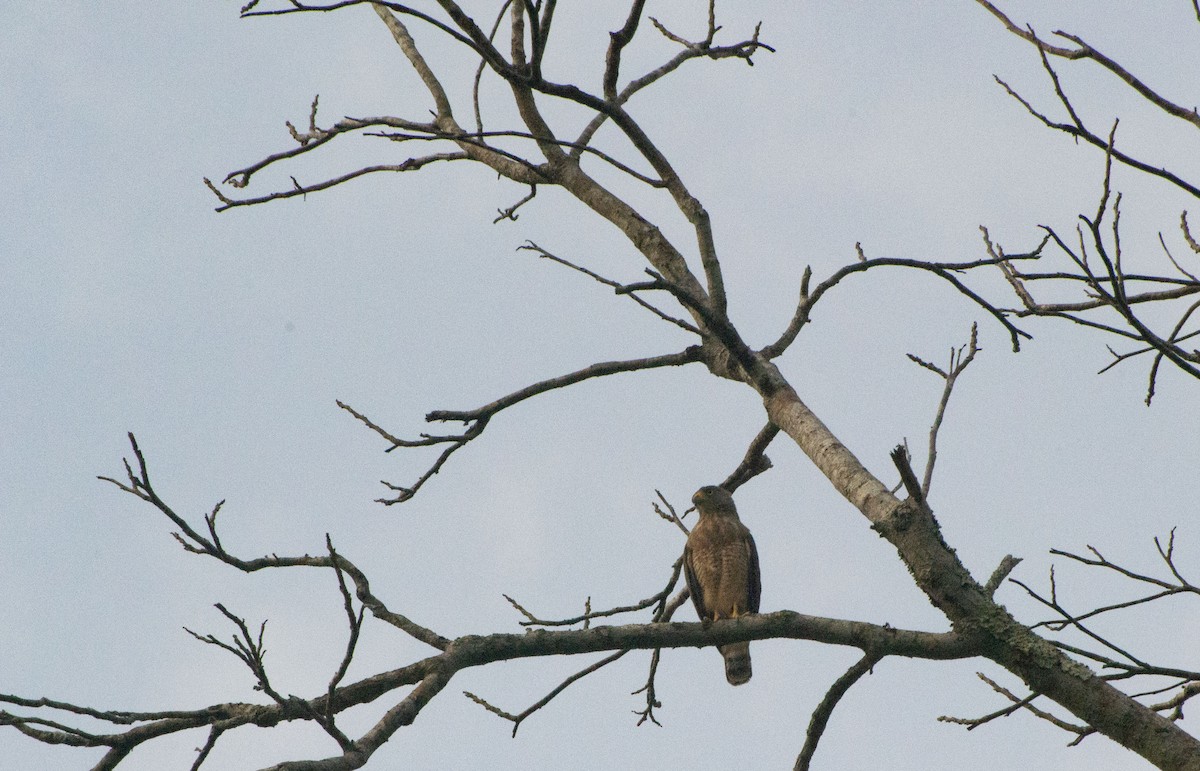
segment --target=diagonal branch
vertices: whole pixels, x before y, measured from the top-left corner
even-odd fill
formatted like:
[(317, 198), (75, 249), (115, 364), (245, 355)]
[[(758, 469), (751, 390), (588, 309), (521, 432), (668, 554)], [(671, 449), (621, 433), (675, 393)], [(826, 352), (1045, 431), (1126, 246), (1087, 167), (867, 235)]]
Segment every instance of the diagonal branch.
[(681, 352), (640, 359), (597, 363), (571, 373), (532, 384), (476, 409), (463, 411), (437, 410), (426, 414), (426, 422), (460, 422), (466, 424), (466, 430), (459, 434), (441, 436), (425, 434), (414, 440), (400, 439), (377, 425), (361, 413), (339, 400), (337, 404), (391, 444), (387, 452), (397, 449), (443, 445), (445, 446), (431, 467), (410, 486), (399, 486), (383, 482), (398, 495), (378, 500), (386, 505), (401, 503), (412, 498), (423, 485), (439, 471), (452, 454), (481, 435), (491, 419), (500, 412), (536, 395), (598, 377), (670, 366), (679, 366), (700, 361), (700, 348), (693, 346)]
[[(1077, 139), (1081, 139), (1098, 148), (1107, 151), (1109, 146), (1105, 138), (1088, 129), (1078, 115), (1068, 96), (1062, 88), (1057, 74), (1048, 60), (1046, 49), (1038, 48), (1044, 68), (1050, 78), (1059, 101), (1067, 112), (1071, 122), (1067, 123), (1053, 120), (1033, 107), (1030, 103), (1004, 81), (998, 77), (994, 77), (997, 83), (1035, 118), (1049, 128), (1064, 132)], [(1200, 188), (1190, 183), (1167, 169), (1141, 160), (1121, 150), (1112, 150), (1112, 157), (1123, 164), (1140, 171), (1165, 180), (1194, 196), (1200, 197)]]
[(1163, 112), (1200, 128), (1200, 116), (1194, 108), (1186, 108), (1164, 97), (1117, 62), (1106, 56), (1077, 36), (1063, 31), (1055, 31), (1055, 35), (1076, 44), (1076, 48), (1056, 46), (1038, 37), (1030, 27), (1022, 28), (1015, 24), (989, 0), (976, 1), (1000, 20), (1008, 31), (1034, 45), (1043, 57), (1050, 55), (1071, 60), (1089, 59), (1099, 65), (1122, 80), (1134, 91)]
[(1023, 698), (1019, 698), (1009, 690), (981, 673), (977, 673), (978, 677), (991, 687), (997, 693), (1003, 696), (1011, 702), (1010, 706), (1001, 709), (978, 718), (965, 719), (946, 716), (939, 717), (938, 721), (963, 725), (970, 731), (998, 718), (1005, 717), (1023, 709), (1043, 720), (1063, 730), (1076, 735), (1070, 746), (1074, 746), (1087, 736), (1095, 733), (1095, 729), (1065, 721), (1046, 711), (1034, 706), (1032, 702), (1041, 695), (1035, 691)]
[(1061, 616), (1062, 620), (1060, 627), (1070, 625), (1095, 641), (1139, 666), (1146, 666), (1146, 663), (1131, 653), (1105, 638), (1083, 624), (1080, 618), (1069, 612), (1061, 605), (1055, 596), (1047, 597), (1042, 596), (1022, 581), (1015, 579), (1011, 579), (1013, 583), (1021, 587), (1034, 599), (1055, 611)]
[(609, 655), (574, 673), (565, 679), (543, 697), (518, 714), (511, 714), (491, 704), (484, 699), (469, 691), (463, 691), (464, 695), (490, 712), (513, 723), (512, 736), (515, 737), (522, 722), (536, 712), (546, 706), (556, 697), (574, 683), (612, 663), (620, 659), (630, 651), (624, 650)]
[(882, 657), (869, 651), (833, 683), (811, 716), (805, 742), (794, 766), (795, 771), (808, 771), (818, 744), (833, 711), (841, 699), (862, 676), (873, 671), (874, 667)]
[(741, 462), (720, 485), (731, 493), (754, 477), (772, 468), (772, 461), (764, 454), (767, 448), (779, 433), (779, 428), (769, 421), (758, 433), (751, 442)]
[(640, 297), (633, 286), (608, 279), (590, 270), (550, 253), (532, 241), (527, 241), (525, 245), (518, 247), (519, 250), (528, 250), (536, 252), (539, 257), (547, 259), (584, 274), (605, 285), (613, 288), (617, 294), (629, 296), (632, 300), (664, 320), (698, 336), (703, 334), (698, 328), (687, 322), (667, 314)]

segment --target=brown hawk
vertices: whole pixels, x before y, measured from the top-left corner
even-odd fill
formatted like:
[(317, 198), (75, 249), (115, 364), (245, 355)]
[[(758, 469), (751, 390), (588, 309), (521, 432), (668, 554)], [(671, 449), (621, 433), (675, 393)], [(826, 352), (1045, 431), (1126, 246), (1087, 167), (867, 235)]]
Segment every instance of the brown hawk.
[[(699, 515), (699, 520), (688, 535), (684, 553), (684, 570), (691, 597), (701, 621), (738, 617), (746, 613), (758, 613), (760, 598), (760, 575), (757, 551), (750, 531), (740, 522), (732, 496), (727, 490), (718, 486), (704, 486), (692, 498)], [(748, 642), (740, 642), (717, 647), (725, 660), (726, 678), (731, 685), (739, 685), (748, 681), (752, 674)]]

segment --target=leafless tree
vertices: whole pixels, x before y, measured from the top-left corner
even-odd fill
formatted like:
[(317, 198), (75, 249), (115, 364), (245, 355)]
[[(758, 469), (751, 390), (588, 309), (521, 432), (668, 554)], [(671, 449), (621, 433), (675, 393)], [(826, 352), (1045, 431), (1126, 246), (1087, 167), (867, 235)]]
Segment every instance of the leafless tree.
[[(1048, 596), (1025, 582), (1019, 584), (1054, 613), (1051, 619), (1022, 624), (992, 597), (1020, 560), (1008, 556), (984, 581), (971, 575), (944, 539), (929, 502), (938, 431), (956, 380), (978, 353), (976, 330), (945, 366), (912, 357), (944, 380), (944, 393), (930, 432), (927, 467), (919, 476), (903, 445), (891, 453), (896, 473), (873, 473), (820, 421), (775, 362), (805, 331), (819, 301), (855, 274), (892, 269), (924, 271), (978, 307), (981, 320), (1004, 329), (1015, 351), (1028, 335), (1017, 323), (1029, 316), (1057, 316), (1135, 341), (1114, 363), (1152, 351), (1151, 396), (1160, 361), (1200, 377), (1200, 354), (1186, 347), (1200, 282), (1163, 247), (1178, 276), (1125, 273), (1119, 239), (1119, 202), (1106, 175), (1096, 215), (1083, 218), (1076, 245), (1049, 227), (1042, 242), (1025, 253), (1009, 254), (987, 236), (975, 261), (939, 262), (864, 255), (819, 280), (805, 269), (792, 319), (774, 341), (757, 350), (746, 341), (728, 310), (721, 256), (706, 209), (676, 170), (665, 147), (626, 109), (630, 99), (697, 59), (745, 61), (772, 52), (757, 28), (724, 43), (712, 1), (702, 35), (694, 39), (645, 15), (645, 0), (632, 0), (623, 26), (612, 32), (597, 91), (547, 78), (543, 66), (557, 13), (554, 0), (499, 3), (494, 18), (479, 19), (451, 0), (416, 4), (348, 0), (327, 5), (250, 0), (244, 17), (322, 12), (370, 4), (428, 92), (428, 105), (413, 105), (411, 117), (345, 118), (322, 128), (315, 98), (304, 130), (288, 124), (295, 145), (227, 175), (223, 187), (206, 180), (223, 210), (312, 194), (376, 172), (415, 172), (431, 164), (460, 161), (484, 165), (523, 191), (497, 218), (514, 220), (542, 187), (558, 187), (617, 229), (648, 264), (637, 280), (616, 280), (532, 242), (528, 252), (588, 277), (694, 337), (691, 346), (650, 357), (603, 362), (529, 385), (475, 409), (430, 411), (427, 422), (462, 425), (462, 430), (404, 438), (347, 404), (339, 405), (393, 448), (432, 447), (441, 450), (432, 465), (413, 482), (389, 485), (384, 505), (409, 501), (461, 450), (484, 434), (492, 417), (521, 402), (586, 380), (659, 368), (695, 365), (754, 390), (763, 402), (762, 426), (723, 485), (731, 491), (772, 467), (764, 451), (781, 435), (798, 446), (834, 487), (892, 546), (917, 585), (950, 622), (950, 632), (932, 632), (782, 611), (705, 624), (673, 621), (674, 613), (687, 599), (676, 560), (660, 586), (638, 602), (563, 619), (541, 619), (511, 599), (528, 632), (448, 638), (388, 607), (359, 568), (328, 539), (318, 555), (240, 557), (225, 549), (218, 531), (219, 504), (197, 525), (181, 515), (153, 483), (145, 454), (133, 436), (123, 474), (105, 479), (169, 518), (181, 547), (247, 573), (301, 567), (326, 568), (341, 592), (347, 632), (344, 654), (323, 692), (301, 698), (275, 689), (264, 656), (264, 628), (219, 605), (233, 636), (191, 632), (199, 640), (233, 654), (248, 668), (267, 703), (221, 703), (203, 709), (140, 713), (109, 711), (56, 701), (0, 695), (18, 713), (0, 711), (0, 722), (40, 742), (107, 749), (96, 769), (114, 768), (141, 744), (190, 728), (209, 731), (192, 767), (200, 768), (223, 735), (242, 726), (311, 720), (338, 748), (327, 758), (281, 762), (274, 769), (357, 769), (440, 694), (459, 670), (527, 657), (610, 652), (519, 713), (511, 713), (474, 694), (467, 696), (517, 727), (579, 679), (634, 651), (650, 652), (641, 721), (656, 721), (655, 672), (663, 649), (787, 637), (858, 648), (863, 657), (832, 685), (814, 713), (795, 767), (808, 768), (829, 716), (854, 683), (884, 658), (987, 659), (1021, 679), (1029, 691), (1021, 696), (985, 678), (1007, 702), (1001, 710), (979, 718), (946, 718), (972, 727), (1023, 709), (1081, 737), (1099, 733), (1165, 769), (1200, 769), (1200, 743), (1176, 724), (1185, 702), (1200, 691), (1200, 673), (1154, 665), (1089, 628), (1089, 619), (1176, 594), (1197, 593), (1174, 558), (1174, 536), (1158, 546), (1168, 576), (1138, 574), (1101, 556), (1058, 552), (1065, 559), (1153, 588), (1144, 599), (1079, 611), (1060, 602), (1053, 579)], [(1180, 108), (1074, 35), (1061, 33), (1062, 47), (1016, 25), (987, 0), (977, 0), (1012, 32), (1031, 42), (1068, 120), (1057, 123), (1008, 88), (1043, 123), (1097, 146), (1107, 159), (1157, 176), (1197, 196), (1197, 187), (1118, 148), (1116, 127), (1097, 134), (1078, 117), (1056, 76), (1051, 59), (1087, 60), (1105, 68), (1158, 109), (1200, 127), (1195, 110)], [(395, 164), (366, 166), (329, 179), (244, 197), (256, 174), (356, 134), (430, 151)], [(354, 682), (345, 679), (368, 614), (429, 647), (429, 656)], [(422, 53), (409, 27), (450, 40), (477, 69), (472, 102), (456, 110), (441, 77)], [(676, 242), (629, 202), (620, 185), (663, 191), (689, 226), (691, 243)], [(639, 33), (664, 36), (678, 47), (675, 55), (648, 71), (629, 73), (623, 59)], [(517, 126), (486, 127), (480, 95), (484, 75), (502, 82), (521, 121)], [(1001, 269), (1021, 304), (1008, 310), (970, 285), (973, 275)], [(338, 721), (345, 709), (379, 700), (390, 704), (366, 733), (350, 736)], [(1171, 330), (1157, 333), (1139, 315), (1140, 307), (1190, 301)], [(1063, 282), (1082, 291), (1085, 298), (1073, 303), (1039, 303), (1029, 288), (1036, 282)], [(1065, 271), (1033, 269), (1052, 245), (1071, 263)], [(663, 496), (657, 513), (685, 532), (684, 516)], [(1166, 684), (1131, 694), (1113, 684), (1155, 677)], [(1053, 633), (1068, 629), (1085, 635), (1092, 647), (1060, 641)], [(621, 140), (601, 144), (596, 138), (606, 124)], [(1200, 253), (1183, 217), (1181, 227), (1187, 247)], [(1117, 321), (1093, 321), (1098, 311), (1115, 312)], [(466, 128), (458, 116), (466, 110), (474, 116)], [(643, 622), (611, 625), (619, 617)], [(94, 731), (84, 719), (108, 726)]]

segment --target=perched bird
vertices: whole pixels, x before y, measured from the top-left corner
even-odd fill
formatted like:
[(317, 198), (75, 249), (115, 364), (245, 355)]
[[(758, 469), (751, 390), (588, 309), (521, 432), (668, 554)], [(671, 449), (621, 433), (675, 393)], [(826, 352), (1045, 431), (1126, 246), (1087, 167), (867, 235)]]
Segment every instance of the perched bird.
[[(689, 534), (684, 551), (684, 570), (691, 597), (699, 617), (703, 621), (737, 617), (746, 613), (758, 613), (760, 598), (760, 575), (757, 551), (750, 531), (740, 522), (732, 496), (727, 490), (718, 486), (704, 486), (695, 493), (692, 499), (700, 518)], [(752, 673), (748, 642), (740, 642), (717, 647), (725, 660), (726, 678), (731, 685), (740, 685), (750, 680)]]

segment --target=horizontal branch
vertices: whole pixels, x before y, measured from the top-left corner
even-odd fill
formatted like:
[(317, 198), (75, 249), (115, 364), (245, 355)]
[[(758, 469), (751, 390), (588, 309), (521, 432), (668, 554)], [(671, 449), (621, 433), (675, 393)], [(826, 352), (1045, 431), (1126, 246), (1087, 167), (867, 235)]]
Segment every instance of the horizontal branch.
[(272, 154), (246, 167), (228, 173), (224, 179), (225, 183), (237, 188), (246, 188), (254, 174), (280, 161), (290, 159), (314, 150), (341, 135), (373, 127), (386, 127), (425, 131), (437, 130), (433, 124), (416, 122), (394, 117), (344, 118), (328, 129), (317, 128), (316, 122), (319, 97), (315, 97), (310, 109), (309, 128), (305, 133), (299, 133), (290, 122), (286, 123), (293, 138), (297, 142), (297, 146), (288, 150)]
[[(1011, 309), (1012, 314), (1022, 317), (1044, 314), (1048, 312), (1064, 313), (1081, 311), (1112, 306), (1108, 300), (1099, 298), (1091, 300), (1072, 303), (1039, 303), (1019, 309)], [(1147, 292), (1125, 297), (1124, 302), (1132, 304), (1170, 300), (1200, 293), (1200, 284), (1187, 285), (1168, 290)]]
[(203, 180), (206, 186), (217, 196), (221, 203), (214, 211), (221, 212), (236, 207), (257, 205), (272, 201), (290, 198), (328, 189), (365, 175), (381, 172), (399, 172), (414, 171), (432, 163), (443, 161), (468, 160), (468, 155), (460, 152), (435, 154), (407, 160), (398, 164), (387, 164), (364, 167), (342, 175), (309, 185), (300, 185), (293, 176), (293, 188), (251, 198), (233, 199), (225, 195), (207, 178)]
[(376, 424), (360, 412), (339, 400), (337, 404), (392, 445), (384, 452), (390, 452), (396, 449), (446, 445), (432, 465), (411, 486), (402, 486), (384, 482), (387, 487), (397, 493), (394, 497), (377, 499), (381, 504), (392, 505), (410, 500), (428, 480), (438, 473), (451, 455), (482, 434), (492, 417), (502, 411), (536, 395), (594, 378), (623, 373), (694, 363), (701, 360), (700, 347), (692, 346), (680, 352), (641, 359), (601, 362), (567, 374), (535, 383), (473, 410), (436, 410), (426, 414), (426, 422), (459, 422), (469, 425), (461, 434), (443, 435), (420, 434), (420, 438), (410, 440), (397, 437)]
[[(460, 670), (497, 662), (536, 657), (665, 648), (698, 647), (761, 639), (797, 639), (859, 648), (874, 655), (892, 655), (935, 660), (961, 659), (980, 655), (980, 650), (968, 639), (951, 632), (938, 633), (903, 630), (884, 625), (804, 615), (787, 610), (708, 623), (658, 623), (559, 631), (537, 630), (519, 634), (470, 635), (453, 640), (443, 652), (392, 671), (381, 673), (308, 699), (292, 698), (265, 706), (231, 702), (188, 712), (150, 713), (113, 712), (125, 719), (136, 714), (148, 721), (124, 733), (100, 735), (74, 733), (66, 727), (27, 734), (47, 743), (67, 743), (84, 746), (121, 748), (122, 755), (148, 738), (205, 726), (219, 726), (224, 731), (244, 725), (271, 726), (291, 720), (312, 720), (314, 715), (334, 715), (353, 706), (371, 702), (399, 688), (419, 683), (416, 688), (338, 759), (284, 763), (274, 768), (358, 768), (382, 742), (381, 733), (389, 734), (412, 721), (423, 707)], [(0, 711), (0, 724), (24, 729), (31, 719)], [(0, 701), (29, 707), (34, 702), (0, 693)], [(336, 765), (352, 755), (361, 762), (353, 766)], [(106, 713), (99, 710), (87, 713), (105, 719)]]
[(999, 321), (1010, 333), (1014, 351), (1019, 350), (1020, 338), (1031, 339), (1031, 335), (1021, 330), (1005, 317), (1004, 313), (965, 285), (953, 274), (981, 267), (1002, 264), (1012, 260), (1035, 259), (1039, 256), (1040, 248), (1028, 254), (994, 257), (961, 263), (933, 262), (902, 258), (879, 258), (863, 260), (843, 266), (809, 293), (806, 281), (797, 308), (787, 328), (777, 341), (762, 349), (761, 354), (769, 359), (779, 356), (789, 347), (805, 324), (809, 321), (812, 308), (821, 297), (846, 277), (878, 267), (904, 267), (927, 271), (946, 281)]
[(562, 619), (541, 619), (531, 613), (509, 595), (504, 594), (505, 599), (519, 612), (527, 619), (518, 623), (522, 626), (556, 627), (571, 626), (582, 623), (585, 629), (590, 627), (593, 620), (640, 611), (655, 606), (654, 620), (660, 621), (667, 605), (667, 599), (676, 586), (682, 567), (682, 556), (673, 565), (671, 574), (665, 587), (651, 596), (632, 604), (595, 611), (590, 610), (590, 597), (584, 614)]

